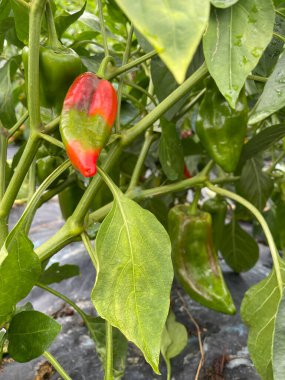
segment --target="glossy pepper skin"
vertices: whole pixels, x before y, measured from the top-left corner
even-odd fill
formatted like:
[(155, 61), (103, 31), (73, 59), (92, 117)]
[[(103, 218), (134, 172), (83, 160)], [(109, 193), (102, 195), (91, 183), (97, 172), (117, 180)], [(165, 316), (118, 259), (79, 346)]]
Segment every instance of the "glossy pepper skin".
[(178, 280), (184, 289), (194, 300), (211, 309), (228, 314), (234, 314), (236, 310), (229, 291), (224, 281), (222, 273), (219, 264), (217, 255), (212, 238), (212, 228), (211, 215), (206, 212), (199, 211), (194, 215), (191, 214), (189, 206), (183, 205), (177, 205), (170, 210), (168, 219), (169, 233), (172, 245), (172, 257), (175, 273)]
[(207, 90), (199, 108), (196, 124), (196, 131), (202, 144), (211, 158), (227, 172), (232, 172), (236, 169), (240, 156), (241, 151), (243, 146), (247, 128), (248, 112), (247, 100), (243, 89), (236, 103), (236, 109), (232, 109), (220, 92), (214, 82), (210, 81), (207, 86)]
[[(75, 51), (62, 45), (62, 46), (54, 48), (47, 46), (41, 46), (40, 49), (39, 59), (40, 77), (40, 98), (42, 106), (51, 108), (53, 107), (60, 112), (67, 90), (74, 80), (82, 71), (82, 65), (81, 60)], [(23, 50), (22, 55), (24, 66), (26, 83), (27, 83), (28, 73), (28, 54), (29, 50), (27, 46)]]
[(222, 197), (216, 196), (212, 198), (211, 198), (204, 202), (202, 206), (202, 210), (207, 212), (211, 214), (212, 220), (212, 225), (213, 239), (215, 247), (217, 251), (219, 250), (221, 241), (223, 237), (223, 235), (225, 223), (227, 211), (227, 203)]
[(86, 72), (75, 79), (68, 91), (65, 98), (61, 115), (60, 126), (60, 133), (68, 155), (73, 165), (83, 176), (88, 177), (94, 176), (97, 170), (96, 167), (97, 160), (102, 149), (106, 144), (111, 134), (112, 128), (117, 112), (117, 95), (111, 83), (106, 80), (101, 79), (91, 72)]
[(65, 189), (58, 194), (59, 203), (62, 215), (65, 220), (66, 220), (72, 215), (82, 196), (84, 192), (84, 191), (77, 183), (73, 183)]

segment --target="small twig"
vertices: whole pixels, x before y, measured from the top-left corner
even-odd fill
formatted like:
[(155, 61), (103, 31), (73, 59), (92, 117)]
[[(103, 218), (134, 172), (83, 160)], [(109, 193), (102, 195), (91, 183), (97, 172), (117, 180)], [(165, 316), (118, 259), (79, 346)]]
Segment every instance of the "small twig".
[(183, 305), (183, 307), (190, 319), (196, 328), (199, 345), (200, 352), (201, 356), (198, 367), (196, 372), (195, 379), (196, 380), (198, 380), (204, 362), (205, 354), (204, 352), (202, 338), (200, 328), (198, 324), (194, 318), (193, 317), (186, 303), (181, 294), (178, 290), (176, 290), (177, 294)]

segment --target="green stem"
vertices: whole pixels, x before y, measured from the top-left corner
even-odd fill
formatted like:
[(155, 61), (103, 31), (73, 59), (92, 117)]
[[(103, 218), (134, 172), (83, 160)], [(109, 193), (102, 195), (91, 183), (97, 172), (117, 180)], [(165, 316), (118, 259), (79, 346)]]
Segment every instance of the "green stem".
[[(120, 120), (121, 110), (122, 94), (122, 90), (123, 80), (124, 76), (122, 76), (119, 81), (119, 84), (117, 92), (118, 102), (118, 107), (116, 119), (116, 125), (115, 127), (116, 133), (120, 133)], [(126, 65), (129, 59), (131, 47), (132, 38), (134, 29), (133, 25), (131, 25), (128, 35), (125, 51), (124, 53), (122, 62), (122, 66)]]
[(109, 56), (109, 52), (108, 48), (107, 37), (105, 26), (104, 19), (103, 11), (102, 0), (98, 0), (98, 5), (99, 17), (101, 32), (103, 39), (104, 50), (105, 56)]
[(206, 185), (209, 189), (216, 193), (228, 198), (232, 199), (237, 202), (241, 204), (249, 210), (256, 218), (260, 224), (263, 230), (267, 240), (273, 261), (274, 266), (278, 285), (281, 296), (283, 291), (283, 284), (280, 266), (279, 259), (279, 254), (270, 230), (264, 218), (257, 208), (245, 199), (238, 195), (232, 192), (216, 186), (208, 182)]
[(60, 148), (65, 150), (64, 144), (60, 141), (57, 139), (53, 137), (43, 133), (39, 133), (39, 136), (43, 139), (56, 146)]
[(157, 140), (157, 134), (153, 134), (152, 132), (147, 131), (145, 134), (145, 139), (141, 150), (132, 175), (129, 186), (127, 191), (129, 191), (133, 190), (136, 186), (139, 180), (143, 165), (151, 145), (156, 138)]
[(59, 363), (52, 354), (46, 351), (43, 354), (43, 355), (52, 365), (58, 373), (64, 380), (72, 380), (71, 378), (65, 371)]
[(201, 192), (201, 188), (197, 188), (195, 192), (194, 197), (189, 209), (190, 210), (190, 214), (192, 215), (196, 215), (197, 214), (198, 204), (200, 198)]
[(268, 79), (268, 78), (256, 75), (249, 75), (247, 78), (247, 79), (252, 80), (259, 82), (266, 83)]
[(40, 99), (39, 88), (39, 62), (40, 42), (41, 26), (43, 13), (45, 8), (46, 0), (33, 0), (31, 4), (29, 22), (29, 45), (28, 68), (28, 107), (30, 118), (30, 130), (39, 130), (41, 121), (40, 116), (40, 104), (39, 97)]
[(36, 211), (39, 202), (44, 191), (51, 185), (53, 181), (61, 175), (71, 164), (69, 160), (68, 160), (63, 163), (49, 175), (39, 187), (30, 200), (25, 209), (21, 217), (14, 228), (14, 229), (23, 228), (28, 232), (33, 216)]
[(156, 101), (155, 97), (142, 87), (128, 80), (124, 79), (123, 84), (131, 87), (138, 90), (139, 91), (143, 93), (152, 101), (154, 105), (157, 105), (157, 101)]
[(40, 140), (36, 133), (32, 133), (29, 137), (28, 141), (20, 160), (16, 168), (8, 186), (4, 195), (0, 203), (0, 221), (1, 227), (0, 242), (0, 246), (2, 245), (7, 235), (8, 230), (7, 227), (7, 219), (14, 202), (25, 177), (27, 173), (39, 146)]
[(106, 72), (109, 65), (111, 62), (114, 66), (115, 65), (115, 61), (113, 57), (111, 56), (105, 56), (101, 63), (99, 68), (96, 74), (97, 74), (97, 76), (101, 78), (105, 78), (107, 76)]
[(115, 70), (110, 74), (109, 75), (106, 79), (111, 80), (116, 77), (135, 67), (151, 58), (156, 55), (157, 55), (157, 52), (154, 50), (150, 52), (127, 64), (120, 67)]
[(273, 36), (277, 38), (283, 42), (284, 44), (285, 40), (285, 37), (275, 32), (273, 32)]
[(69, 175), (69, 177), (63, 181), (58, 185), (47, 191), (42, 195), (40, 200), (38, 203), (38, 208), (43, 204), (68, 187), (68, 186), (76, 181), (76, 176), (74, 172), (73, 174)]
[(14, 126), (10, 129), (9, 128), (8, 134), (8, 138), (12, 137), (14, 134), (19, 128), (27, 119), (29, 115), (28, 111), (26, 111), (19, 119)]
[(35, 192), (36, 184), (36, 163), (35, 159), (34, 159), (31, 164), (29, 171), (29, 175), (28, 192), (28, 199), (30, 200)]
[(279, 10), (275, 9), (275, 13), (282, 17), (283, 18), (285, 18), (285, 15), (281, 12)]
[(28, 3), (24, 0), (16, 0), (17, 3), (22, 6), (28, 9), (29, 11), (30, 9), (30, 3)]
[(6, 131), (2, 126), (0, 121), (0, 201), (1, 201), (4, 195), (5, 191), (6, 173), (6, 169), (7, 151), (8, 139), (6, 135)]
[(127, 130), (123, 137), (123, 145), (129, 145), (136, 137), (142, 133), (166, 112), (172, 106), (186, 94), (190, 91), (190, 89), (200, 81), (208, 72), (207, 68), (205, 64), (204, 64), (195, 72), (182, 84), (175, 90), (166, 98), (154, 109), (133, 127)]
[(279, 156), (275, 159), (277, 160), (274, 160), (270, 167), (265, 171), (269, 174), (271, 174), (273, 172), (276, 166), (285, 156), (285, 152), (283, 152), (285, 151), (281, 152)]
[(42, 130), (43, 133), (47, 134), (52, 132), (58, 127), (60, 120), (60, 116), (59, 116), (46, 125), (45, 126)]
[(95, 269), (98, 268), (98, 264), (96, 255), (95, 250), (92, 245), (90, 240), (87, 234), (85, 232), (81, 234), (81, 237), (85, 247), (89, 255)]
[(87, 317), (87, 316), (83, 310), (79, 307), (70, 299), (61, 293), (46, 285), (39, 282), (35, 284), (37, 285), (36, 286), (48, 292), (61, 299), (71, 306), (81, 317), (86, 324), (88, 322)]
[(165, 359), (166, 366), (167, 370), (167, 380), (171, 380), (171, 363), (169, 359)]
[(106, 327), (106, 354), (105, 371), (104, 380), (112, 380), (114, 379), (113, 374), (113, 341), (112, 330), (112, 326), (106, 319), (105, 323)]
[(47, 1), (46, 8), (46, 17), (48, 29), (48, 38), (47, 45), (53, 48), (54, 49), (62, 48), (62, 46), (59, 40), (58, 39), (54, 18), (51, 6), (49, 2), (50, 1)]

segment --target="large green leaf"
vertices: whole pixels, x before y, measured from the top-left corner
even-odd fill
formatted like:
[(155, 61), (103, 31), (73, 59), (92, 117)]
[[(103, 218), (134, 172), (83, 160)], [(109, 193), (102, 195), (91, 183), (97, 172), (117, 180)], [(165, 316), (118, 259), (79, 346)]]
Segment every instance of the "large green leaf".
[(76, 276), (80, 275), (80, 270), (78, 266), (76, 265), (70, 265), (66, 264), (61, 266), (60, 265), (59, 263), (54, 263), (44, 271), (41, 276), (39, 282), (43, 283), (48, 285), (54, 283), (58, 283), (66, 279)]
[[(249, 327), (248, 347), (251, 357), (256, 369), (263, 380), (280, 380), (284, 377), (273, 377), (272, 358), (273, 352), (274, 339), (274, 333), (276, 321), (276, 317), (281, 296), (277, 283), (275, 272), (273, 270), (269, 276), (248, 290), (243, 300), (241, 307), (241, 315), (243, 320)], [(283, 283), (285, 285), (285, 266), (284, 262), (280, 260)], [(279, 337), (276, 336), (276, 339), (282, 339), (283, 334)], [(282, 356), (282, 360), (284, 363), (284, 359)]]
[(278, 61), (275, 67), (273, 72), (268, 79), (265, 85), (263, 92), (255, 105), (249, 120), (249, 123), (252, 124), (259, 122), (263, 120), (275, 112), (279, 110), (285, 106), (285, 67), (284, 69), (285, 61), (285, 52), (283, 52)]
[(182, 145), (177, 133), (176, 129), (175, 124), (170, 122), (165, 119), (161, 119), (162, 132), (159, 144), (159, 159), (162, 166), (164, 172), (169, 180), (177, 180), (182, 178), (183, 174), (184, 162), (184, 158)]
[(14, 310), (16, 303), (29, 294), (30, 291), (38, 280), (41, 270), (41, 266), (38, 257), (33, 250), (33, 245), (24, 233), (20, 232), (14, 231), (8, 237), (0, 253), (0, 325), (7, 321)]
[(237, 221), (233, 217), (230, 223), (224, 227), (223, 238), (220, 245), (220, 250), (225, 260), (230, 267), (236, 272), (240, 272), (247, 271), (253, 267), (256, 263), (258, 259), (259, 255), (259, 250), (258, 246), (256, 242), (247, 232), (242, 229)]
[(229, 8), (225, 9), (218, 9), (214, 8), (211, 13), (210, 21), (204, 39), (204, 52), (206, 61), (210, 74), (214, 79), (220, 91), (228, 101), (230, 105), (234, 108), (239, 94), (244, 84), (247, 77), (256, 65), (264, 50), (271, 40), (274, 24), (275, 15), (272, 2), (267, 0), (239, 0), (236, 4)]
[(28, 8), (21, 3), (16, 0), (10, 0), (14, 15), (15, 21), (16, 32), (18, 39), (26, 45), (28, 44), (29, 36), (29, 8)]
[(239, 193), (241, 195), (253, 204), (260, 210), (262, 211), (265, 206), (266, 202), (270, 195), (272, 191), (273, 187), (273, 182), (268, 174), (263, 171), (262, 172), (263, 162), (262, 158), (258, 157), (254, 157), (246, 162), (242, 170), (241, 174), (240, 179), (237, 184), (237, 190)]
[(18, 66), (19, 58), (15, 57), (8, 60), (6, 64), (0, 68), (0, 120), (4, 128), (9, 128), (16, 123), (15, 108), (13, 97), (12, 78)]
[(15, 360), (19, 362), (27, 362), (42, 355), (51, 344), (61, 330), (61, 326), (55, 320), (40, 312), (32, 310), (33, 311), (24, 311), (15, 315), (12, 319), (9, 328), (7, 336), (9, 343), (8, 349), (9, 351), (9, 355)]
[(11, 0), (0, 0), (0, 21), (2, 21), (6, 19), (9, 16), (11, 8), (10, 1)]
[(274, 332), (273, 349), (273, 367), (274, 379), (276, 380), (285, 378), (285, 359), (284, 361), (285, 353), (285, 293), (283, 290), (283, 295), (278, 307), (276, 319)]
[[(126, 339), (122, 333), (118, 329), (113, 327), (112, 335), (113, 339), (113, 372), (115, 380), (119, 380), (124, 374), (128, 343)], [(106, 321), (99, 317), (93, 317), (89, 316), (88, 319), (87, 326), (91, 336), (94, 341), (96, 345), (96, 351), (105, 367), (106, 357)]]
[(127, 338), (138, 346), (155, 372), (159, 372), (158, 367), (161, 337), (168, 312), (170, 299), (170, 291), (173, 278), (173, 269), (171, 259), (171, 245), (168, 235), (163, 227), (151, 213), (123, 195), (120, 190), (113, 185), (112, 189), (114, 197), (113, 207), (101, 225), (96, 240), (96, 252), (98, 260), (98, 269), (96, 281), (91, 297), (96, 309), (101, 317), (107, 320), (121, 331)]
[(210, 0), (213, 5), (218, 8), (227, 8), (233, 5), (239, 1), (240, 0)]
[(208, 21), (210, 5), (209, 0), (193, 0), (186, 2), (183, 0), (175, 0), (165, 1), (161, 0), (151, 1), (139, 0), (135, 1), (131, 0), (115, 0), (141, 34), (151, 43), (174, 76), (178, 83), (183, 82), (189, 65), (197, 48)]

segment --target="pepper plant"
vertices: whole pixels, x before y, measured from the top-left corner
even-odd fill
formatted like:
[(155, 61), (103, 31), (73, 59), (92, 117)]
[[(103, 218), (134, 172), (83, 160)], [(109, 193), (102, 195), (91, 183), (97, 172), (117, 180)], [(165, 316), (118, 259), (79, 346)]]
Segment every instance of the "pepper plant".
[[(207, 307), (223, 313), (234, 314), (236, 309), (224, 279), (218, 256), (218, 251), (232, 270), (238, 273), (250, 270), (259, 259), (257, 237), (246, 232), (241, 221), (251, 223), (267, 241), (272, 257), (273, 267), (270, 275), (247, 291), (241, 307), (242, 317), (249, 329), (248, 347), (255, 368), (263, 380), (280, 380), (285, 378), (284, 356), (285, 352), (284, 335), (285, 301), (283, 293), (285, 278), (284, 248), (285, 182), (284, 154), (285, 58), (285, 3), (281, 0), (198, 0), (184, 1), (110, 0), (72, 4), (51, 0), (0, 0), (0, 288), (0, 359), (4, 354), (19, 362), (26, 362), (44, 354), (64, 379), (71, 378), (47, 349), (60, 332), (60, 325), (50, 317), (21, 302), (36, 286), (68, 302), (82, 318), (92, 337), (104, 367), (106, 380), (123, 377), (128, 340), (139, 348), (154, 372), (159, 373), (160, 352), (166, 363), (169, 380), (171, 376), (170, 359), (180, 353), (187, 343), (187, 329), (177, 321), (170, 307), (170, 294), (174, 275), (188, 296)], [(78, 268), (49, 263), (49, 259), (68, 244), (78, 240), (82, 241), (96, 270), (96, 279), (91, 296), (95, 314), (89, 316), (71, 300), (52, 288), (51, 284), (78, 274)], [(65, 223), (51, 238), (35, 248), (29, 232), (35, 212), (54, 196), (58, 198)], [(9, 227), (8, 221), (14, 202), (21, 197), (25, 209), (15, 226)], [(20, 148), (11, 161), (7, 160), (8, 144), (17, 144)]]

